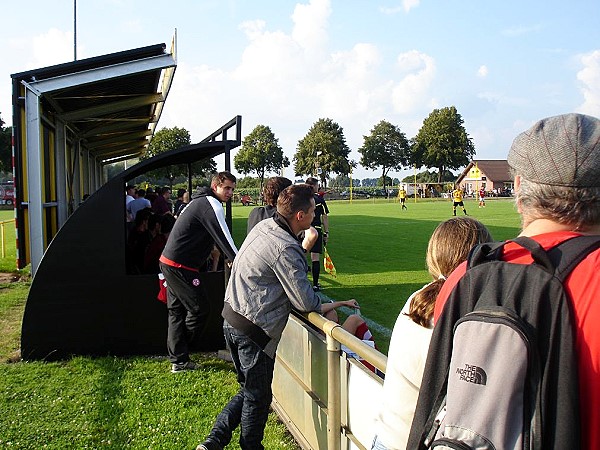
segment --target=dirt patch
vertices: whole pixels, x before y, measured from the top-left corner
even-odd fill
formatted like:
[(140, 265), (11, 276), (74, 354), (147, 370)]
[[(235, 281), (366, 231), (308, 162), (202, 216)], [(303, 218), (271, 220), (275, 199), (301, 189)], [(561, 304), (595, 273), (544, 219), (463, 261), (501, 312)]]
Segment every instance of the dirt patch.
[(0, 284), (5, 284), (10, 283), (17, 282), (22, 280), (25, 281), (27, 277), (17, 273), (8, 273), (0, 272)]

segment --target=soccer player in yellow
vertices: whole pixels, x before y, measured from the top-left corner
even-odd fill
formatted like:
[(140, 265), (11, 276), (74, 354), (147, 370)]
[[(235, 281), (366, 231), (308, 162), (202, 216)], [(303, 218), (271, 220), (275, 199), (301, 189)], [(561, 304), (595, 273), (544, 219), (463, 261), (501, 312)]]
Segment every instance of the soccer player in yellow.
[(403, 186), (399, 189), (398, 196), (399, 200), (401, 204), (403, 210), (407, 208), (405, 204), (407, 195), (407, 193)]
[(463, 201), (463, 191), (457, 186), (455, 190), (452, 192), (453, 202), (453, 215), (456, 216), (456, 207), (460, 205), (462, 209), (465, 216), (467, 214)]

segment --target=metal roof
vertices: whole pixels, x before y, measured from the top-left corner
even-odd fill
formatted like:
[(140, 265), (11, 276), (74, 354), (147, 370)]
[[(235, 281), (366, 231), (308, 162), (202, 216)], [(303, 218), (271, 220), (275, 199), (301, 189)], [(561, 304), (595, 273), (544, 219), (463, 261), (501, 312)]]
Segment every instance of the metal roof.
[(66, 124), (80, 144), (103, 164), (136, 157), (144, 153), (154, 132), (171, 85), (176, 65), (176, 41), (174, 37), (170, 52), (166, 52), (166, 44), (159, 44), (19, 73), (11, 75), (14, 83), (22, 83), (39, 93), (43, 110)]

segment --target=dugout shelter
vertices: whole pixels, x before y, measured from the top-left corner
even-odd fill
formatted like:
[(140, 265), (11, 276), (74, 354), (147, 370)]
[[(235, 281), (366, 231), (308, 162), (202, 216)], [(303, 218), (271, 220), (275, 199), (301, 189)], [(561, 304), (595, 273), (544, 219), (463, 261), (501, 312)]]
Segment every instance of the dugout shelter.
[[(237, 116), (201, 142), (164, 153), (135, 165), (106, 182), (104, 165), (137, 157), (144, 153), (153, 135), (173, 80), (176, 64), (176, 41), (174, 37), (170, 51), (160, 44), (67, 63), (12, 75), (13, 85), (13, 142), (18, 268), (30, 263), (33, 278), (24, 313), (21, 337), (21, 356), (25, 359), (58, 359), (74, 355), (108, 355), (160, 354), (165, 352), (167, 325), (165, 305), (157, 300), (158, 275), (134, 275), (126, 273), (126, 247), (127, 229), (124, 197), (126, 184), (138, 176), (155, 169), (176, 164), (188, 164), (225, 153), (225, 169), (230, 171), (230, 150), (241, 144), (241, 117)], [(197, 350), (216, 350), (224, 347), (220, 316), (225, 284), (223, 272), (201, 274), (215, 310), (203, 335), (197, 341)], [(231, 227), (231, 208), (227, 207), (228, 223)], [(82, 202), (84, 194), (91, 195)]]

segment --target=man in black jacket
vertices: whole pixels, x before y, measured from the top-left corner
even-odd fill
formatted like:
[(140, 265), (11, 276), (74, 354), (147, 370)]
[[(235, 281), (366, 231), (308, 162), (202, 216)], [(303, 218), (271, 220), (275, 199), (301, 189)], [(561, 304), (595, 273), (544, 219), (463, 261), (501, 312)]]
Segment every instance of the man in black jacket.
[(236, 178), (230, 172), (221, 172), (213, 177), (210, 188), (200, 190), (192, 196), (192, 200), (177, 219), (160, 258), (160, 268), (167, 282), (168, 331), (167, 342), (168, 355), (172, 365), (173, 373), (197, 368), (189, 357), (188, 342), (192, 341), (197, 333), (202, 331), (211, 310), (204, 287), (200, 284), (199, 273), (200, 269), (206, 262), (215, 244), (217, 245), (229, 260), (234, 260), (237, 250), (226, 223), (222, 203), (229, 201), (235, 188)]

